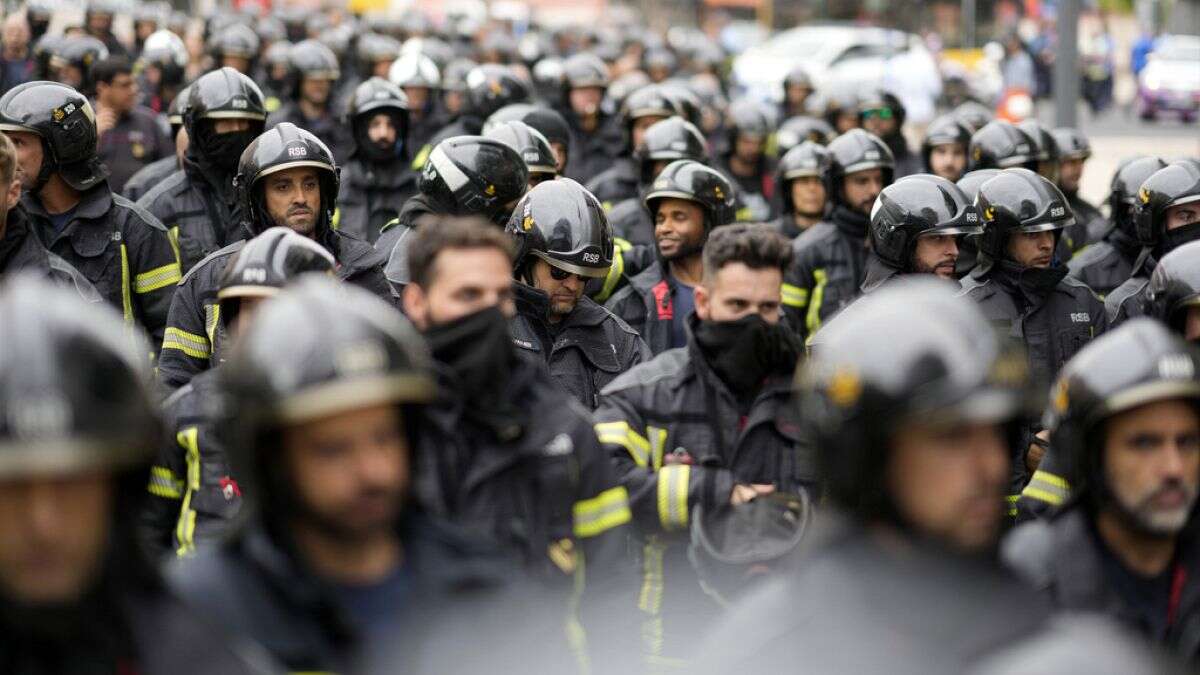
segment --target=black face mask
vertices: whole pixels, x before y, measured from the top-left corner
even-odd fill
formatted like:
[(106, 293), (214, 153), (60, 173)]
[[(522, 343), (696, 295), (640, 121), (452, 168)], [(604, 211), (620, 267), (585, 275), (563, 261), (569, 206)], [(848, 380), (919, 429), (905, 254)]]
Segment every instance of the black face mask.
[(497, 307), (493, 306), (449, 322), (432, 326), (425, 332), (433, 357), (454, 372), (461, 384), (459, 394), (465, 398), (464, 415), (491, 429), (499, 436), (509, 435), (511, 429), (523, 426), (522, 410), (508, 399), (505, 385), (510, 379), (515, 357), (507, 319)]
[(1160, 258), (1167, 253), (1187, 243), (1200, 239), (1200, 220), (1165, 232), (1163, 237), (1162, 248), (1162, 252), (1158, 257)]
[(782, 323), (770, 325), (758, 314), (751, 314), (735, 321), (718, 322), (712, 321), (697, 321), (693, 328), (695, 340), (714, 371), (736, 396), (745, 397), (756, 392), (766, 378), (773, 375), (792, 374), (801, 353), (801, 345), (790, 329)]
[(217, 134), (211, 125), (203, 125), (201, 132), (201, 138), (197, 141), (203, 157), (206, 161), (216, 168), (227, 174), (232, 174), (237, 171), (240, 158), (243, 151), (261, 132), (252, 128), (246, 130)]

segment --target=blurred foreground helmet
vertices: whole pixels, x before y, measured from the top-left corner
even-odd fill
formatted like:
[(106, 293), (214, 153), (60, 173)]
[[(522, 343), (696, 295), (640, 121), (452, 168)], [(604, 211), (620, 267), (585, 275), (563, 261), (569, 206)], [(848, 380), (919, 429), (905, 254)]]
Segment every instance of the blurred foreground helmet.
[(161, 440), (161, 429), (151, 391), (151, 374), (148, 361), (149, 346), (126, 327), (120, 316), (107, 305), (86, 303), (78, 294), (33, 276), (15, 275), (0, 286), (0, 409), (0, 478), (70, 474), (94, 470), (119, 470), (149, 462)]
[(964, 300), (945, 282), (921, 275), (863, 297), (836, 316), (811, 338), (812, 355), (797, 376), (800, 422), (817, 449), (827, 498), (841, 509), (864, 519), (894, 517), (896, 512), (885, 478), (892, 442), (903, 425), (918, 420), (924, 424), (952, 426), (965, 423), (1005, 424), (1014, 443), (1019, 435), (1024, 416), (1037, 408), (1028, 386), (1028, 364), (1025, 355), (1010, 342), (1002, 340), (975, 304)]

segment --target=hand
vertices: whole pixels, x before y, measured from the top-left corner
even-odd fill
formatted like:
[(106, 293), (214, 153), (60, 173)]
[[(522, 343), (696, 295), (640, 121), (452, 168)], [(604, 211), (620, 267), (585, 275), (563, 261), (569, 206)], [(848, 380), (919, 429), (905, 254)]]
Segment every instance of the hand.
[(99, 108), (96, 113), (96, 118), (97, 132), (98, 136), (102, 136), (116, 125), (117, 121), (117, 116), (111, 109), (105, 108)]
[(730, 497), (730, 504), (734, 506), (750, 502), (759, 496), (769, 494), (775, 491), (775, 486), (768, 484), (735, 484)]
[[(1030, 445), (1026, 454), (1025, 462), (1027, 470), (1031, 474), (1037, 470), (1044, 456), (1046, 450), (1045, 446), (1035, 442)], [(1050, 434), (1049, 430), (1044, 430), (1036, 434), (1036, 438), (1048, 443)]]

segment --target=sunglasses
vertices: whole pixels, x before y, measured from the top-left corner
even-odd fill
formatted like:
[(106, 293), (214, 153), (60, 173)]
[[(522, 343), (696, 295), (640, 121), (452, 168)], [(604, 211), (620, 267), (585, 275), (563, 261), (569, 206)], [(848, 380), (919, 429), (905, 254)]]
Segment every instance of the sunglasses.
[(870, 118), (877, 117), (881, 119), (891, 119), (893, 116), (893, 111), (889, 108), (879, 108), (875, 109), (864, 110), (861, 115), (865, 118)]
[(569, 277), (573, 276), (577, 277), (581, 282), (588, 282), (588, 277), (570, 272), (550, 265), (550, 269), (549, 271), (551, 278), (557, 281), (561, 281), (565, 280)]

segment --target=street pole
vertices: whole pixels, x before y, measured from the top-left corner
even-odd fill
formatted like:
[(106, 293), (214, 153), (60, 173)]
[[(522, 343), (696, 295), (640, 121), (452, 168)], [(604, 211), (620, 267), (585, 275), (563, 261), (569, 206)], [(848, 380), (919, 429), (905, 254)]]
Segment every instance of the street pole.
[(1080, 93), (1080, 71), (1078, 65), (1078, 34), (1079, 0), (1060, 0), (1058, 4), (1057, 31), (1058, 37), (1053, 82), (1055, 105), (1055, 126), (1077, 127), (1077, 103)]
[(962, 47), (966, 49), (974, 49), (976, 45), (976, 0), (962, 0), (961, 7), (962, 35)]

